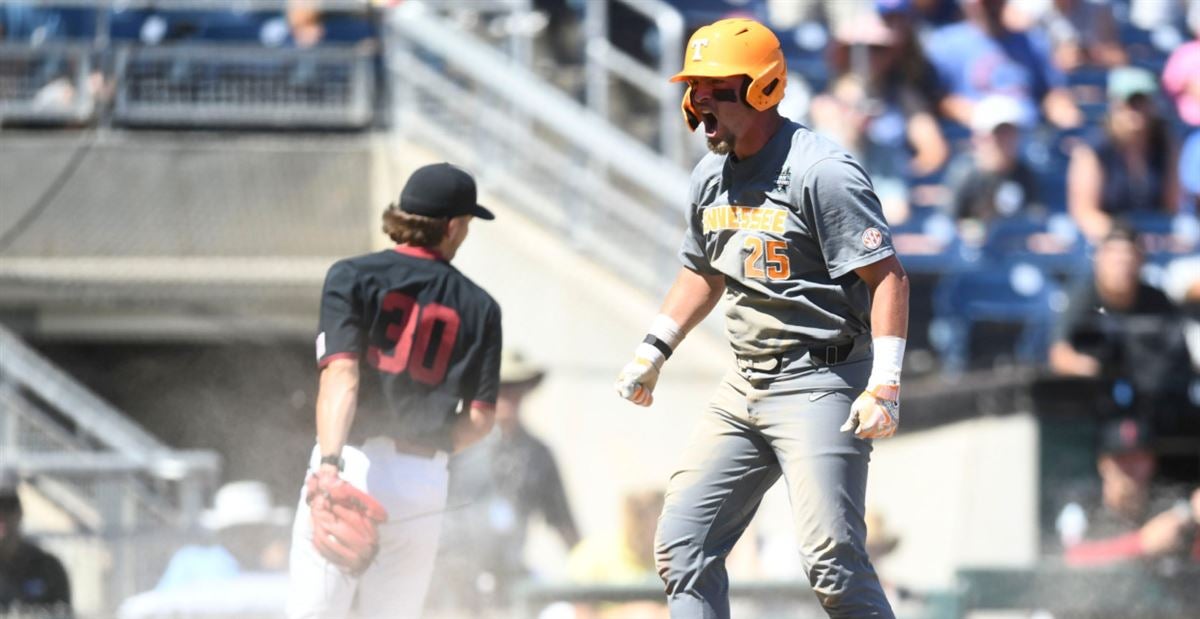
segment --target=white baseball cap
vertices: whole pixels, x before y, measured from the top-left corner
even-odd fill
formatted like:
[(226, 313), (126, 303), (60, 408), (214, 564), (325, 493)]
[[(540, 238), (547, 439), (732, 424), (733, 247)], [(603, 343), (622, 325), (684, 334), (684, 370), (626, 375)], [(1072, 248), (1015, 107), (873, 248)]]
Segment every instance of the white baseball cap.
[(292, 517), (292, 510), (286, 507), (273, 505), (270, 490), (264, 482), (252, 480), (243, 480), (226, 483), (214, 495), (214, 507), (201, 513), (200, 518), (200, 525), (211, 530), (219, 530), (238, 525), (272, 525), (283, 526), (288, 524)]
[(1026, 127), (1028, 121), (1026, 110), (1018, 100), (1013, 97), (1005, 95), (989, 95), (975, 104), (972, 111), (971, 128), (976, 133), (991, 133), (1004, 124), (1009, 124), (1018, 128)]

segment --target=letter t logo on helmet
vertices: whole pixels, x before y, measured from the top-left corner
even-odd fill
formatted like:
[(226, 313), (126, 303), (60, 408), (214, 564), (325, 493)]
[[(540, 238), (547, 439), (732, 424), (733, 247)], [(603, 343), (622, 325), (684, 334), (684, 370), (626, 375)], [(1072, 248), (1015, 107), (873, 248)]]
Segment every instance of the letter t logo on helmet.
[[(745, 95), (747, 104), (761, 112), (775, 106), (783, 99), (786, 83), (786, 64), (778, 38), (771, 30), (756, 21), (744, 18), (732, 18), (718, 21), (697, 30), (687, 44), (692, 54), (686, 55), (683, 69), (669, 80), (677, 82), (700, 77), (718, 78), (745, 75), (751, 79)], [(689, 86), (683, 97), (682, 106), (685, 120), (694, 131), (699, 124), (698, 115), (691, 107)]]

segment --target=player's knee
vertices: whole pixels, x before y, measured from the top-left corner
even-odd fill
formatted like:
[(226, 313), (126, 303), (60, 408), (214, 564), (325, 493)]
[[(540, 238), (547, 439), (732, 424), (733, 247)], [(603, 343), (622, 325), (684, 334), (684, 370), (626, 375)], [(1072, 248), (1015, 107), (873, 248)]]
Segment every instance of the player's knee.
[(659, 521), (655, 539), (655, 560), (658, 573), (670, 593), (694, 581), (698, 567), (703, 564), (703, 549), (700, 534), (685, 519), (674, 517), (669, 511), (665, 511)]
[(829, 540), (819, 551), (810, 556), (809, 581), (819, 601), (830, 617), (891, 616), (876, 575), (864, 553), (850, 542), (840, 543)]

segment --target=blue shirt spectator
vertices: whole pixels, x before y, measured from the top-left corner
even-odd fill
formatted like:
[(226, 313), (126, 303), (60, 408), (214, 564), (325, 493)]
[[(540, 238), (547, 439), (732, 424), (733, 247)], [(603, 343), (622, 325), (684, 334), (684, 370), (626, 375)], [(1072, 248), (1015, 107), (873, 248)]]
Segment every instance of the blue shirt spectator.
[(161, 591), (186, 588), (197, 583), (219, 581), (235, 577), (242, 571), (237, 559), (226, 549), (217, 545), (206, 546), (196, 545), (188, 545), (177, 551), (173, 556), (155, 588)]
[(1048, 119), (1056, 125), (1067, 127), (1077, 126), (1083, 120), (1065, 88), (1065, 77), (1054, 67), (1048, 38), (1039, 30), (1017, 32), (1006, 29), (1001, 16), (1006, 0), (963, 0), (963, 8), (968, 20), (944, 27), (932, 33), (925, 47), (948, 95), (942, 102), (943, 112), (956, 121), (969, 126), (972, 106), (989, 95), (1002, 95), (1011, 97), (1022, 103), (1028, 122), (1037, 121), (1039, 105), (1043, 107)]
[(156, 586), (158, 592), (185, 589), (198, 584), (229, 580), (251, 571), (277, 571), (282, 568), (283, 556), (278, 547), (283, 545), (286, 539), (286, 523), (292, 510), (273, 505), (266, 483), (254, 480), (243, 480), (228, 483), (218, 490), (214, 499), (214, 508), (202, 513), (201, 524), (213, 534), (212, 543), (187, 545), (175, 552)]

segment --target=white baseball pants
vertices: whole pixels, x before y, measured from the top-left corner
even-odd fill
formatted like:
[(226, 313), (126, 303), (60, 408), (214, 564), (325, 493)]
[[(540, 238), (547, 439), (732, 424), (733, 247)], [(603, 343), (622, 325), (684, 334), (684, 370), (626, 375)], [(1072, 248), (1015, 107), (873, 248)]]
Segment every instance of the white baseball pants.
[[(428, 586), (438, 545), (448, 485), (447, 457), (443, 451), (431, 458), (398, 453), (391, 439), (378, 437), (367, 440), (360, 449), (348, 446), (341, 453), (346, 463), (342, 478), (377, 499), (389, 513), (389, 521), (380, 527), (380, 550), (375, 562), (358, 578), (348, 575), (322, 557), (313, 546), (311, 517), (302, 486), (294, 523), (290, 559), (290, 579), (287, 618), (293, 619), (415, 619), (420, 616)], [(309, 475), (319, 467), (319, 447), (314, 447), (309, 464)]]

